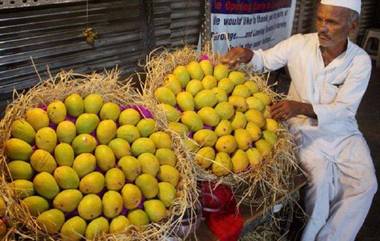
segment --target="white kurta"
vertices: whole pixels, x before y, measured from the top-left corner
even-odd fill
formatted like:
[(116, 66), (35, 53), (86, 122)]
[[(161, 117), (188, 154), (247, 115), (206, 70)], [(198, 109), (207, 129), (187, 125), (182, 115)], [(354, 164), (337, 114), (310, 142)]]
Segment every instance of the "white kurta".
[(310, 219), (304, 231), (302, 240), (307, 241), (319, 240), (344, 241), (353, 241), (364, 221), (377, 188), (377, 182), (372, 160), (368, 146), (359, 130), (355, 117), (358, 107), (367, 87), (371, 72), (371, 61), (366, 52), (348, 39), (347, 50), (325, 67), (320, 50), (318, 37), (316, 33), (302, 35), (295, 35), (266, 51), (258, 50), (254, 52), (254, 56), (251, 62), (256, 71), (272, 71), (287, 65), (292, 81), (289, 89), (288, 98), (292, 100), (309, 103), (313, 106), (318, 119), (314, 119), (301, 115), (292, 118), (288, 121), (291, 131), (295, 136), (300, 147), (300, 159), (303, 166), (308, 175), (308, 183), (305, 200), (306, 212), (310, 215)]

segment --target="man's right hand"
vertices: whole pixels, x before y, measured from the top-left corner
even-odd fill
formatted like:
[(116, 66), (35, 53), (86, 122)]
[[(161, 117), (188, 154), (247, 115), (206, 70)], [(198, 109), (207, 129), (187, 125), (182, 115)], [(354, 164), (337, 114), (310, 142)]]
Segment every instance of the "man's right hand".
[(253, 56), (253, 52), (250, 49), (246, 48), (237, 47), (235, 48), (231, 48), (228, 53), (221, 58), (221, 62), (230, 66), (234, 66), (243, 63), (247, 63), (251, 60)]

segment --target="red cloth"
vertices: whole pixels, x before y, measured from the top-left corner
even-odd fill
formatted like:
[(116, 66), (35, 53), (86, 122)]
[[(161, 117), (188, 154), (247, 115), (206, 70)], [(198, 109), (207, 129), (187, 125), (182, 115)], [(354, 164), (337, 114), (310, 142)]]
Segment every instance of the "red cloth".
[(213, 184), (207, 182), (203, 182), (201, 187), (202, 193), (202, 204), (204, 208), (210, 208), (215, 210), (213, 211), (208, 211), (204, 210), (203, 214), (206, 220), (206, 222), (209, 228), (220, 241), (237, 241), (239, 237), (243, 227), (243, 219), (239, 211), (236, 207), (236, 201), (231, 190), (228, 186), (222, 185), (218, 185), (217, 187)]

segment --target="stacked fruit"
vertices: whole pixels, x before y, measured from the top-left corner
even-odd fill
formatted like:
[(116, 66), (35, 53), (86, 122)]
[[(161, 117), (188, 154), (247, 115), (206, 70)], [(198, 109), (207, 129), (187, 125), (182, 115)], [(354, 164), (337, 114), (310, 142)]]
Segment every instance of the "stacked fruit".
[(7, 227), (5, 221), (3, 219), (5, 215), (6, 211), (6, 204), (4, 199), (0, 196), (0, 241), (6, 235), (7, 231)]
[(172, 147), (171, 137), (167, 133), (157, 130), (155, 119), (145, 118), (134, 108), (125, 108), (111, 102), (104, 103), (102, 96), (97, 94), (89, 94), (84, 99), (78, 94), (71, 94), (63, 102), (58, 100), (52, 102), (45, 108), (29, 108), (24, 119), (15, 120), (11, 127), (11, 138), (5, 142), (5, 152), (8, 159), (8, 167), (13, 181), (9, 184), (21, 200), (21, 204), (28, 208), (31, 215), (36, 217), (37, 222), (50, 233), (60, 233), (63, 239), (78, 240), (83, 236), (90, 239), (101, 233), (115, 233), (123, 231), (131, 224), (138, 226), (146, 225), (152, 222), (159, 222), (167, 217), (169, 209), (178, 194), (176, 189), (180, 176), (176, 166), (177, 159)]
[(279, 123), (269, 117), (269, 107), (272, 98), (262, 90), (259, 90), (257, 83), (249, 79), (245, 73), (240, 71), (230, 71), (226, 65), (220, 64), (213, 65), (209, 60), (205, 59), (199, 62), (193, 61), (184, 66), (177, 66), (172, 73), (167, 75), (163, 85), (155, 90), (154, 94), (161, 108), (166, 114), (170, 129), (192, 138), (200, 149), (196, 148), (188, 140), (186, 143), (189, 149), (196, 152), (196, 161), (203, 169), (211, 169), (216, 176), (224, 176), (231, 172), (238, 173), (254, 167), (260, 163), (263, 157), (269, 154), (277, 140), (276, 131)]

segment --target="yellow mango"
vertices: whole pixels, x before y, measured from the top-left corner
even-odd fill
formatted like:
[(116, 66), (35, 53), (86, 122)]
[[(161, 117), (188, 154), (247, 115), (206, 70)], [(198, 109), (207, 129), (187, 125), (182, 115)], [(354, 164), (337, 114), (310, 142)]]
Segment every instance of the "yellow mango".
[(51, 233), (52, 234), (59, 232), (65, 220), (65, 218), (63, 212), (57, 209), (52, 209), (45, 211), (38, 216), (36, 221), (40, 227), (46, 228), (47, 232)]
[(108, 102), (106, 103), (104, 103), (100, 110), (99, 115), (100, 119), (103, 120), (113, 120), (115, 123), (118, 119), (121, 111), (119, 105), (115, 104), (117, 103)]
[(12, 137), (20, 139), (30, 144), (32, 144), (34, 141), (35, 135), (36, 133), (32, 126), (25, 120), (23, 119), (20, 119), (13, 121), (11, 127), (11, 135)]
[(93, 93), (95, 94), (90, 94), (85, 97), (84, 102), (84, 110), (87, 114), (88, 113), (98, 114), (103, 105), (103, 98), (101, 95), (97, 94)]
[(77, 94), (72, 94), (67, 97), (66, 98), (64, 102), (66, 107), (67, 111), (68, 114), (74, 117), (76, 117), (83, 113), (84, 109), (84, 102), (81, 96)]
[(35, 143), (38, 148), (41, 149), (48, 151), (49, 153), (53, 152), (56, 146), (57, 142), (57, 137), (56, 133), (53, 128), (47, 127), (43, 127), (37, 131), (35, 138)]
[(65, 105), (62, 101), (56, 100), (55, 100), (48, 105), (47, 109), (47, 113), (50, 120), (51, 121), (56, 124), (57, 124), (65, 120), (67, 112), (66, 109)]
[(33, 128), (36, 131), (44, 127), (48, 127), (49, 125), (49, 118), (47, 112), (43, 110), (40, 108), (30, 108), (32, 109), (28, 109), (26, 113), (26, 120)]

